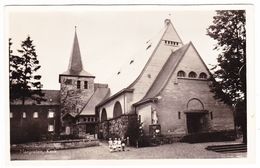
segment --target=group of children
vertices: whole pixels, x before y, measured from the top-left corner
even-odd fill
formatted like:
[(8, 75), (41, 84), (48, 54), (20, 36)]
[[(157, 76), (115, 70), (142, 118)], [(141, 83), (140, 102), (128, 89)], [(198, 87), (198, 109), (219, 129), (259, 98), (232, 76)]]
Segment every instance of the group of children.
[(111, 139), (113, 138), (109, 138), (109, 139), (108, 143), (110, 152), (123, 151), (125, 151), (125, 142), (124, 138), (120, 139), (121, 138), (114, 138), (114, 140)]

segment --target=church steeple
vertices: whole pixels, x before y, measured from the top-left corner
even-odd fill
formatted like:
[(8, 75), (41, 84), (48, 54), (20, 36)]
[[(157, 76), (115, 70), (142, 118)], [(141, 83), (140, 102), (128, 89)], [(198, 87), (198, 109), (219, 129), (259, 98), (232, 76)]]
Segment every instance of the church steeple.
[(77, 27), (75, 26), (74, 40), (73, 42), (72, 51), (69, 63), (68, 70), (60, 75), (73, 76), (79, 76), (94, 77), (94, 76), (84, 70), (82, 62), (80, 49), (78, 40), (77, 31)]
[(75, 31), (73, 45), (72, 52), (69, 64), (68, 70), (74, 74), (77, 73), (81, 72), (83, 69), (82, 61), (81, 56), (79, 45), (77, 34), (76, 25), (75, 27)]

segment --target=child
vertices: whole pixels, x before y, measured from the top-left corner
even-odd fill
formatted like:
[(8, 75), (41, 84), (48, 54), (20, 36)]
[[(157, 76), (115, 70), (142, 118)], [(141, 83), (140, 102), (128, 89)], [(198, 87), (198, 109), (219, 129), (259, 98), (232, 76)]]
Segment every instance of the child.
[(114, 152), (115, 151), (117, 150), (117, 138), (115, 138), (112, 146)]
[(110, 137), (108, 143), (110, 152), (112, 152), (113, 148), (113, 142), (111, 138)]
[(122, 147), (121, 140), (122, 139), (118, 138), (117, 146), (117, 150), (120, 151), (122, 151)]
[(125, 151), (125, 140), (123, 136), (122, 139), (121, 143), (122, 149), (122, 151)]

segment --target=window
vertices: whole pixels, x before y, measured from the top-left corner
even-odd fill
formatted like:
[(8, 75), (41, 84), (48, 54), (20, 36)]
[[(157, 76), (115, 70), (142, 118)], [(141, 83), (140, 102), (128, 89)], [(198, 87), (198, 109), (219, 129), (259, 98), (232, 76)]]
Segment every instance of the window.
[(71, 85), (72, 83), (72, 79), (66, 79), (64, 83), (67, 85)]
[(184, 71), (179, 71), (177, 74), (178, 77), (185, 77), (186, 76)]
[(23, 112), (22, 114), (22, 118), (26, 118), (26, 112)]
[(34, 112), (33, 114), (33, 118), (38, 118), (38, 112)]
[(84, 81), (84, 89), (88, 89), (88, 81)]
[(48, 126), (48, 132), (53, 132), (54, 130), (54, 125), (50, 124)]
[(81, 83), (80, 81), (77, 81), (77, 89), (80, 89), (81, 85), (80, 87)]
[(181, 119), (181, 112), (178, 112), (178, 119)]
[(192, 78), (196, 78), (197, 76), (198, 75), (194, 72), (192, 71), (189, 73), (189, 77)]
[(213, 119), (213, 112), (210, 112), (210, 117), (212, 121)]
[(10, 112), (10, 118), (13, 118), (13, 114), (14, 113)]
[(200, 72), (199, 78), (204, 79), (208, 78), (207, 77), (207, 74), (203, 72), (201, 74)]
[(48, 118), (54, 118), (54, 114), (56, 114), (52, 111), (49, 111), (48, 114)]

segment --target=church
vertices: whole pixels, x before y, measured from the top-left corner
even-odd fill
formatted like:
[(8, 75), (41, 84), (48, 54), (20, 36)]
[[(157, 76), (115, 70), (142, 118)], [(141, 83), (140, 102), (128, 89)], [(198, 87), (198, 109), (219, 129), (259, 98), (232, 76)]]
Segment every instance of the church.
[[(110, 96), (97, 105), (97, 113), (100, 123), (99, 130), (102, 138), (107, 138), (110, 136), (119, 136), (117, 137), (131, 136), (129, 132), (133, 118), (131, 116), (135, 115), (145, 135), (152, 136), (156, 132), (162, 135), (166, 135), (178, 138), (190, 134), (213, 132), (219, 132), (229, 130), (234, 130), (234, 122), (233, 111), (231, 107), (215, 99), (213, 94), (210, 90), (209, 84), (210, 72), (192, 42), (184, 44), (174, 27), (170, 19), (165, 19), (163, 28), (158, 35), (154, 38), (146, 42), (144, 49), (140, 54), (130, 60), (127, 65), (120, 69), (109, 83), (111, 91)], [(121, 89), (117, 88), (121, 84)]]
[[(11, 103), (10, 107), (11, 129), (14, 139), (17, 138), (17, 129), (20, 123), (33, 122), (41, 126), (41, 131), (36, 130), (32, 131), (42, 134), (56, 133), (62, 135), (76, 135), (79, 137), (84, 137), (90, 134), (98, 135), (99, 139), (107, 139), (111, 137), (131, 137), (133, 142), (133, 131), (139, 123), (144, 134), (148, 136), (152, 136), (156, 133), (162, 135), (176, 137), (182, 137), (189, 134), (217, 132), (234, 130), (234, 120), (233, 111), (231, 107), (215, 99), (213, 94), (210, 90), (210, 83), (209, 79), (211, 74), (192, 42), (184, 44), (170, 20), (166, 19), (163, 24), (161, 31), (153, 38), (147, 41), (142, 51), (127, 62), (113, 77), (107, 84), (95, 83), (95, 76), (85, 70), (82, 63), (79, 41), (75, 30), (73, 45), (69, 65), (67, 70), (59, 75), (60, 90), (45, 90), (47, 98), (47, 102), (40, 104), (30, 101), (24, 109), (16, 103)], [(20, 130), (26, 132), (26, 128)], [(45, 120), (40, 120), (36, 118), (42, 118)], [(47, 121), (52, 119), (48, 125)]]

